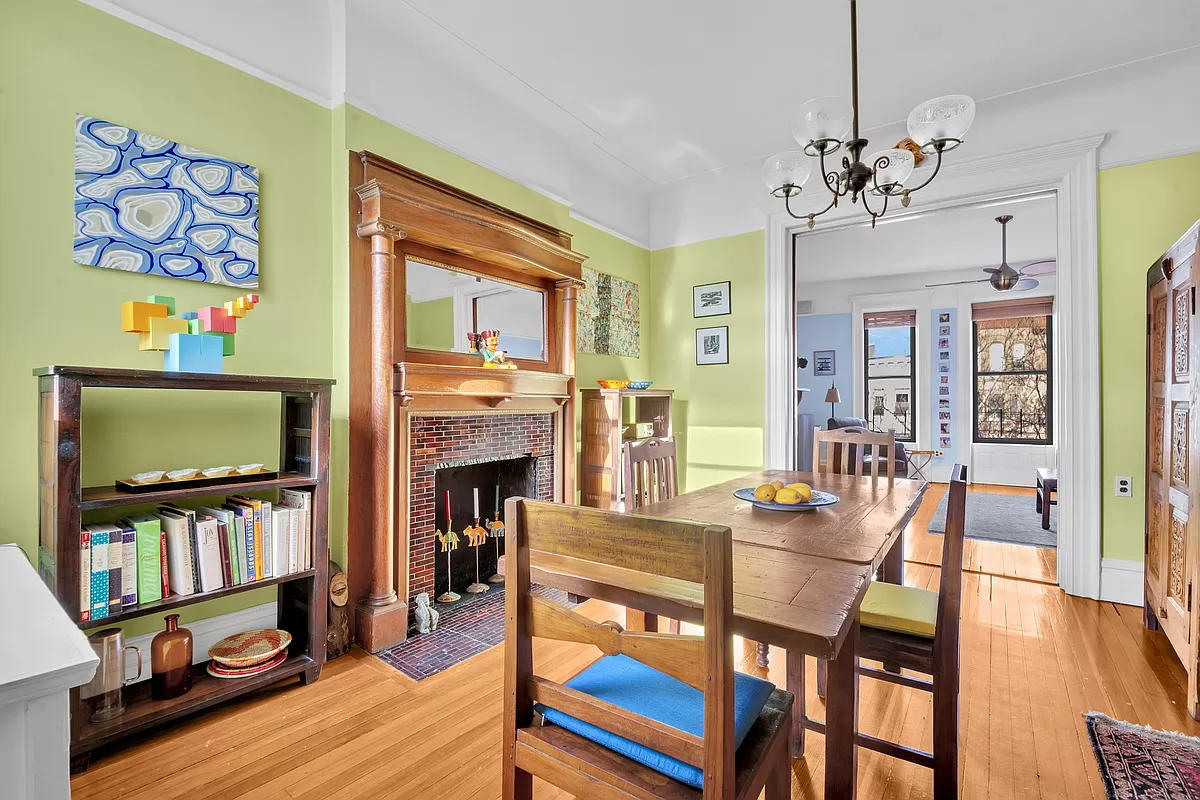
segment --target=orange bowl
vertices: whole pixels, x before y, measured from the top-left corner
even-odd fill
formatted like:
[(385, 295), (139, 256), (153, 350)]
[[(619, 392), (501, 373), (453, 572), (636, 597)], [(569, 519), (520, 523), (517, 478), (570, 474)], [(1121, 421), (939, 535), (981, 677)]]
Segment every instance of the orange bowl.
[(609, 389), (623, 389), (628, 387), (630, 383), (630, 380), (598, 380), (597, 382), (602, 388)]

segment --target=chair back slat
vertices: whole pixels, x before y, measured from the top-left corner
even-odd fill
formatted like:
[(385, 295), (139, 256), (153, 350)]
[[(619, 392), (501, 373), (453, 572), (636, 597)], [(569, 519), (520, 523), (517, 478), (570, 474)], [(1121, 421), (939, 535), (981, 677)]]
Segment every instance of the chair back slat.
[[(704, 772), (704, 798), (732, 798), (735, 784), (732, 532), (729, 527), (637, 516), (510, 497), (505, 503), (506, 543), (505, 580), (506, 626), (504, 728), (505, 758), (514, 757), (518, 730), (531, 726), (535, 700), (697, 766)], [(531, 593), (530, 587), (530, 557), (537, 550), (704, 585), (704, 636), (690, 637), (624, 632), (614, 623), (594, 623)], [(540, 636), (589, 643), (609, 654), (621, 653), (700, 689), (704, 696), (703, 739), (677, 731), (665, 736), (659, 723), (594, 697), (582, 696), (532, 673), (532, 637)], [(513, 770), (504, 770), (506, 783)]]
[(676, 496), (678, 491), (676, 442), (673, 438), (648, 438), (626, 443), (623, 449), (623, 468), (626, 511), (631, 511), (648, 504), (670, 499)]
[(935, 643), (935, 660), (952, 658), (956, 665), (959, 655), (959, 636), (962, 582), (962, 568), (965, 533), (966, 480), (966, 465), (955, 464), (952, 469), (948, 493), (947, 512), (943, 545)]
[(696, 523), (619, 514), (590, 508), (523, 499), (520, 506), (528, 548), (697, 583), (703, 583), (705, 571), (703, 552), (705, 527)]
[(533, 637), (576, 642), (593, 645), (606, 655), (623, 654), (703, 691), (707, 683), (704, 662), (704, 637), (623, 631), (617, 622), (596, 623), (546, 598), (534, 596), (531, 604), (532, 620), (530, 632)]
[[(894, 430), (884, 433), (847, 431), (842, 429), (826, 430), (814, 427), (812, 472), (830, 474), (851, 474), (857, 477), (864, 476), (865, 456), (871, 455), (870, 473), (872, 478), (878, 479), (880, 459), (884, 459), (889, 485), (895, 480), (895, 468), (896, 444)], [(826, 457), (822, 458), (822, 442), (826, 445)], [(854, 458), (850, 458), (851, 448), (854, 452)]]
[(529, 681), (528, 688), (532, 700), (591, 724), (690, 764), (702, 763), (704, 756), (704, 739), (649, 718), (631, 714), (620, 709), (615, 711), (612, 705), (566, 686), (535, 676)]

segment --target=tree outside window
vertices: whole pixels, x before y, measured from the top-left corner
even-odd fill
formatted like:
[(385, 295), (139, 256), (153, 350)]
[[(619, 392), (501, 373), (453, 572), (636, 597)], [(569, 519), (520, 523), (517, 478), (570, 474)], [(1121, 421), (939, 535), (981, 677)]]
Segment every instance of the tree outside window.
[(974, 325), (975, 356), (974, 361), (975, 398), (974, 409), (974, 442), (1052, 444), (1052, 318), (1048, 316), (1023, 316), (1001, 319), (975, 320)]

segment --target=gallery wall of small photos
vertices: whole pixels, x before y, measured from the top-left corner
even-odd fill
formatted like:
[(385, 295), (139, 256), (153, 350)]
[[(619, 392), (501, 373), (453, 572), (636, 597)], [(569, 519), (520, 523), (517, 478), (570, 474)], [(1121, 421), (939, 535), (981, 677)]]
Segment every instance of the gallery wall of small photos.
[(941, 451), (942, 456), (933, 460), (934, 465), (954, 464), (956, 438), (955, 425), (959, 411), (956, 400), (956, 353), (955, 322), (956, 310), (952, 308), (932, 309), (933, 376), (932, 431), (932, 449)]

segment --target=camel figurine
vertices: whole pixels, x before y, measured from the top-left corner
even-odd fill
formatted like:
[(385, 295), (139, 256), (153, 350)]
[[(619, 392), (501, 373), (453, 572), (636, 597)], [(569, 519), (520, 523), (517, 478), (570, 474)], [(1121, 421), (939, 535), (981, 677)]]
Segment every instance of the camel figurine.
[(458, 549), (459, 537), (451, 527), (445, 535), (439, 529), (435, 531), (435, 535), (442, 546), (441, 553)]
[(484, 543), (487, 538), (487, 531), (482, 527), (477, 525), (473, 526), (469, 526), (464, 529), (464, 534), (468, 539), (468, 546), (472, 547), (476, 547)]

